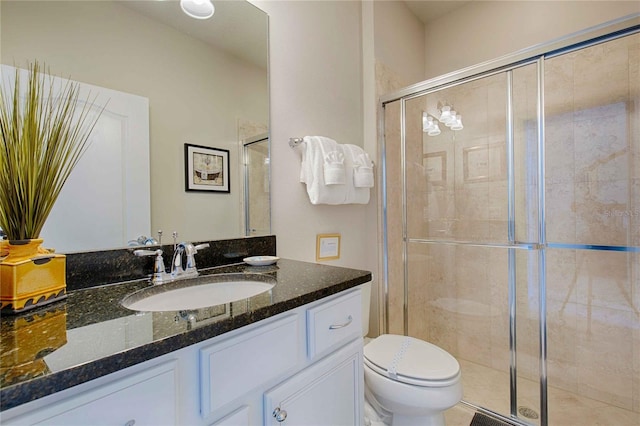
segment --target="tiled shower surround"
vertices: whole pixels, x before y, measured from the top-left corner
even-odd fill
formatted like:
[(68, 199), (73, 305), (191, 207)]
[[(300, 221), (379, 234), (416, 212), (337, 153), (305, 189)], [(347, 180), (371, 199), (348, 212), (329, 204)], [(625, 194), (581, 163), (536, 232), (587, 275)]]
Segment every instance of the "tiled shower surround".
[[(404, 124), (401, 120), (401, 100), (385, 104), (385, 121), (388, 258), (389, 262), (388, 317), (389, 332), (404, 333), (403, 305), (406, 297), (408, 334), (436, 343), (461, 361), (463, 378), (467, 376), (464, 400), (510, 417), (510, 299), (515, 309), (516, 404), (540, 412), (540, 377), (547, 377), (548, 425), (565, 425), (581, 421), (580, 414), (596, 408), (619, 426), (640, 424), (640, 34), (633, 34), (555, 56), (404, 99)], [(442, 134), (432, 137), (422, 132), (422, 111), (435, 116), (442, 103), (450, 104), (463, 118), (464, 129), (455, 132), (440, 124)], [(538, 121), (538, 74), (542, 79), (544, 121)], [(407, 295), (404, 290), (403, 232), (406, 225)], [(541, 322), (546, 336), (546, 362), (541, 364)], [(538, 136), (544, 131), (543, 159), (539, 162)], [(405, 132), (404, 177), (400, 134), (402, 124)], [(513, 136), (513, 151), (509, 150), (509, 128)], [(522, 420), (537, 424), (542, 421), (521, 416)]]

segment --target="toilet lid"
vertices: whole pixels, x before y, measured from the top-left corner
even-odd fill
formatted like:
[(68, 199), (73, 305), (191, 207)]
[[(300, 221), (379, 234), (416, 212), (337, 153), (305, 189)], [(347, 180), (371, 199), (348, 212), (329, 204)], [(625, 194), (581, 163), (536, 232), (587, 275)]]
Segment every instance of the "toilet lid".
[(372, 341), (364, 347), (364, 361), (367, 366), (377, 372), (399, 382), (421, 386), (446, 386), (458, 379), (460, 367), (456, 359), (444, 350), (437, 346), (419, 339), (398, 335), (382, 335)]

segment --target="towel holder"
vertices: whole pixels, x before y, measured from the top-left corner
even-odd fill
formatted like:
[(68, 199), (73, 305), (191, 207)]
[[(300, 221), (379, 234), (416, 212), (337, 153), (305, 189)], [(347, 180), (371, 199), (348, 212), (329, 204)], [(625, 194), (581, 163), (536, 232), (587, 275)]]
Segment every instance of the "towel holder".
[[(294, 137), (289, 139), (289, 144), (291, 148), (295, 148), (301, 144), (304, 140), (304, 138), (296, 137)], [(372, 165), (376, 165), (374, 161), (371, 161)]]
[(303, 138), (290, 138), (289, 140), (289, 144), (291, 148), (294, 148), (298, 146), (303, 142)]

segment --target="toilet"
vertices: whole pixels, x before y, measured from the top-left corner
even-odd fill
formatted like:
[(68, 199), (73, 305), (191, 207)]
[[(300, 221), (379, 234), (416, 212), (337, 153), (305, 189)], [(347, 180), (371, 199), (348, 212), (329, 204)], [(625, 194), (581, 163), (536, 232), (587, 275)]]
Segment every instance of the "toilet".
[[(456, 359), (442, 348), (422, 340), (408, 336), (385, 334), (367, 342), (364, 347), (365, 409), (365, 425), (420, 426), (444, 426), (444, 411), (456, 405), (462, 398), (462, 388), (460, 366)], [(364, 323), (369, 322), (366, 315)], [(370, 292), (363, 290), (363, 295)], [(363, 331), (369, 327), (364, 326)]]

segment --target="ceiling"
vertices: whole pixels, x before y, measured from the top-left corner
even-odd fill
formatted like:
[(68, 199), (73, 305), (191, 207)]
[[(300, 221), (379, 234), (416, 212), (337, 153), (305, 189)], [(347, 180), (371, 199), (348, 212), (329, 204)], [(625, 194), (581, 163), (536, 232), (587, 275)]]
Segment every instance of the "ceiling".
[(215, 8), (215, 14), (209, 19), (202, 20), (190, 18), (181, 11), (178, 0), (153, 1), (143, 0), (121, 1), (121, 4), (153, 19), (159, 21), (180, 31), (230, 53), (261, 68), (267, 68), (267, 45), (268, 41), (267, 26), (267, 15), (253, 4), (243, 0), (235, 0), (213, 1)]
[(413, 13), (425, 24), (437, 19), (471, 2), (468, 0), (405, 0), (406, 4)]

